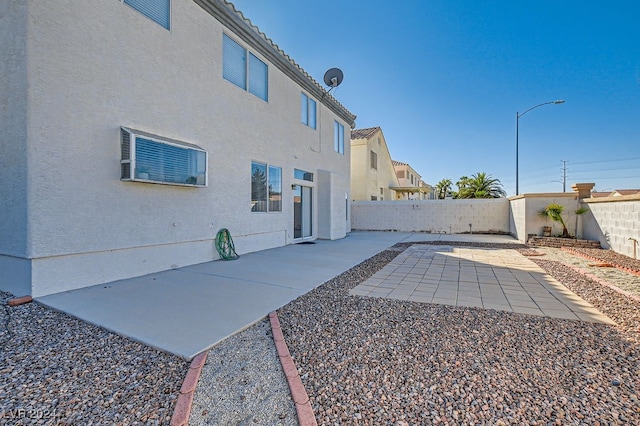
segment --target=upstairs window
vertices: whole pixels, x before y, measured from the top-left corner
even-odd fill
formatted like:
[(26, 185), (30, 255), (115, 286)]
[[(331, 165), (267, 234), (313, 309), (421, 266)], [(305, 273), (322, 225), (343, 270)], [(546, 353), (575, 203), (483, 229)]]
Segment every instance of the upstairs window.
[(207, 153), (199, 147), (186, 143), (168, 139), (123, 127), (121, 131), (121, 180), (188, 186), (207, 186)]
[(375, 151), (370, 151), (370, 167), (377, 170), (377, 153), (373, 152)]
[(268, 68), (266, 64), (224, 33), (223, 38), (223, 78), (243, 89), (266, 101), (268, 100)]
[(334, 149), (336, 153), (344, 154), (344, 126), (335, 120), (334, 125)]
[(308, 96), (302, 92), (301, 97), (301, 122), (311, 128), (316, 129), (316, 110), (317, 108), (316, 101), (312, 99)]
[(130, 6), (167, 29), (170, 29), (170, 0), (120, 0), (125, 4)]

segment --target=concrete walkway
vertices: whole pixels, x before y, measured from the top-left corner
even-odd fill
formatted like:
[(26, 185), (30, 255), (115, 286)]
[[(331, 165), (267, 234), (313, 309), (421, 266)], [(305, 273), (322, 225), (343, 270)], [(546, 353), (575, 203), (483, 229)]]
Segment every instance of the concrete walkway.
[[(320, 240), (312, 244), (296, 244), (244, 255), (234, 262), (215, 261), (37, 298), (39, 302), (120, 334), (154, 347), (189, 359), (265, 317), (270, 312), (279, 308), (323, 283), (398, 242), (435, 241), (471, 241), (513, 243), (518, 242), (509, 236), (475, 235), (451, 235), (387, 232), (352, 232), (344, 239), (332, 241)], [(456, 303), (463, 300), (456, 295)]]

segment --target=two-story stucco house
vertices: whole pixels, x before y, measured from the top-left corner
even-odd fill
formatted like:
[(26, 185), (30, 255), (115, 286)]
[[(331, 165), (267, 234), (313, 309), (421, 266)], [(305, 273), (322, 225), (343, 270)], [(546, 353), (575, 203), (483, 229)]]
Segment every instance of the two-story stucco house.
[(350, 146), (344, 143), (356, 117), (229, 4), (222, 0), (3, 0), (0, 6), (0, 174), (0, 288), (16, 294), (38, 296), (197, 263), (219, 259), (213, 243), (217, 230), (228, 228), (240, 254), (316, 238), (339, 239), (351, 230), (347, 205), (350, 198)]
[(392, 161), (384, 135), (380, 126), (371, 128), (357, 129), (351, 131), (351, 191), (352, 199), (358, 201), (367, 201), (392, 200), (396, 199), (396, 191), (392, 189), (399, 186)]
[(429, 199), (433, 197), (433, 188), (422, 180), (420, 175), (407, 163), (394, 160), (392, 161), (400, 187), (396, 190), (399, 195), (399, 198), (413, 200)]

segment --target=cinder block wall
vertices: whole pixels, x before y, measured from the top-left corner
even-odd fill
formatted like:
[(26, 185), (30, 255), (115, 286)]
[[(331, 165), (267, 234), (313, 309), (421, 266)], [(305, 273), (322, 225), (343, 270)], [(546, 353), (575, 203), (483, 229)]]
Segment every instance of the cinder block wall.
[[(629, 238), (633, 238), (640, 242), (640, 196), (609, 197), (600, 199), (584, 199), (583, 203), (591, 210), (582, 217), (584, 238), (598, 240), (603, 248), (609, 248), (619, 253), (633, 257), (634, 242)], [(640, 259), (640, 245), (638, 245), (636, 254)]]
[(443, 200), (371, 201), (355, 201), (352, 205), (351, 223), (354, 230), (390, 230), (406, 232), (457, 233), (471, 232), (476, 233), (509, 233), (509, 200), (505, 198), (494, 199), (456, 200), (451, 199)]

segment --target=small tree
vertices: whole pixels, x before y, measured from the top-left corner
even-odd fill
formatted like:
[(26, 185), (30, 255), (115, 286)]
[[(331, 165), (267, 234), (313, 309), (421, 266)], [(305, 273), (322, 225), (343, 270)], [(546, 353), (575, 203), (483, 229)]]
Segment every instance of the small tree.
[[(562, 216), (564, 206), (557, 203), (551, 203), (539, 212), (540, 217), (549, 218), (552, 220), (560, 223), (563, 229), (562, 238), (571, 238), (565, 222)], [(579, 207), (575, 212), (576, 215), (580, 215), (589, 210), (585, 207)]]

